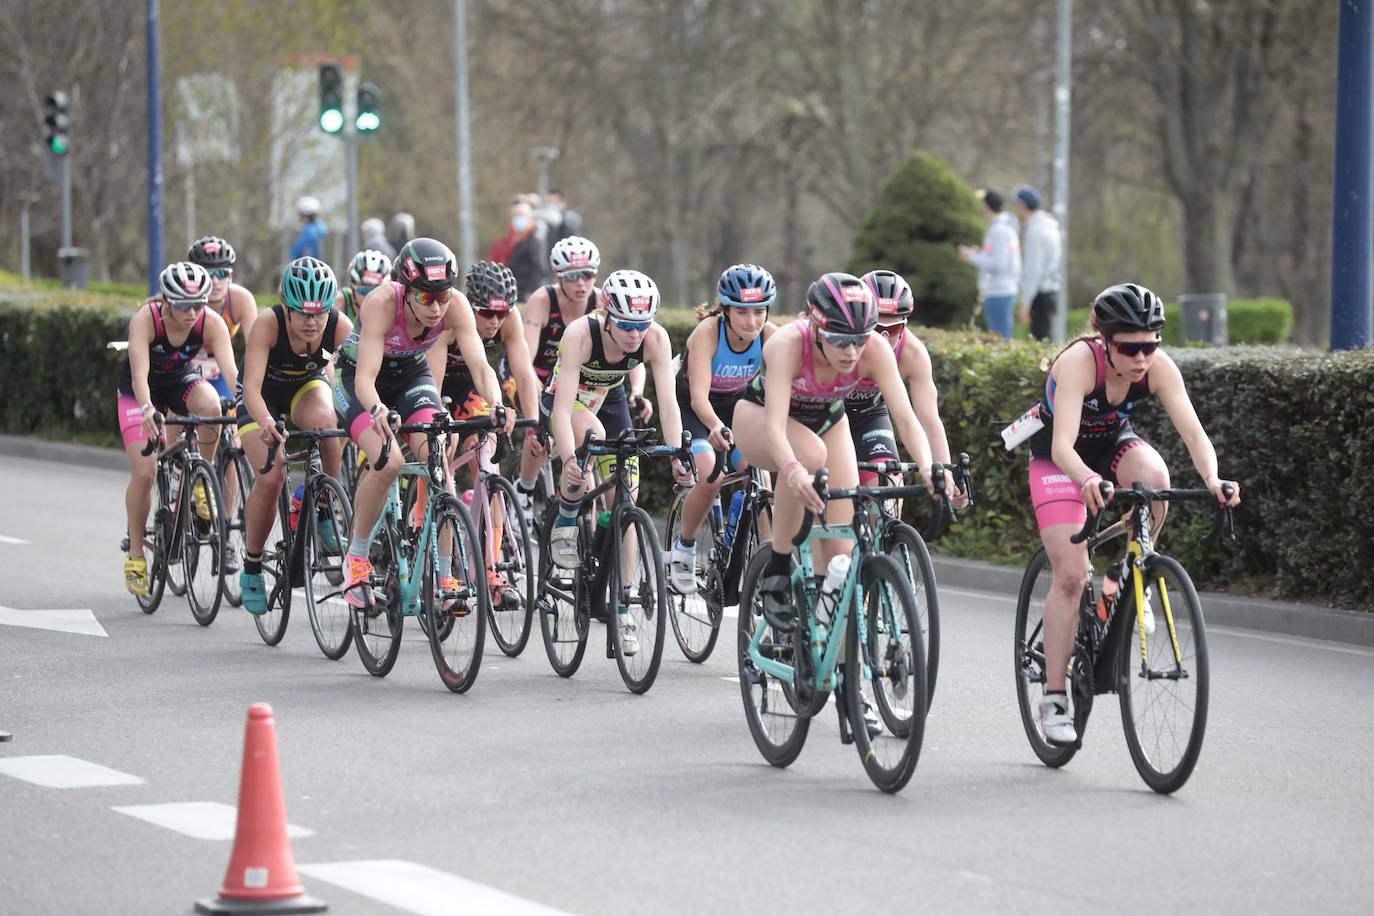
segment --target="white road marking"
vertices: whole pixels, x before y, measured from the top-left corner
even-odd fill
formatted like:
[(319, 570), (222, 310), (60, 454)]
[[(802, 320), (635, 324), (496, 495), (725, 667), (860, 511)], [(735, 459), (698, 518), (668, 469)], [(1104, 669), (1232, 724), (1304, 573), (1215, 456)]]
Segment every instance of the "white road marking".
[[(197, 839), (212, 840), (234, 840), (237, 821), (237, 807), (215, 802), (184, 802), (133, 806), (112, 806), (113, 810), (180, 833)], [(296, 838), (313, 836), (314, 831), (294, 825), (287, 824), (287, 835)]]
[(1342, 644), (1337, 642), (1273, 633), (1256, 632), (1218, 624), (1208, 624), (1207, 629), (1209, 634), (1216, 634), (1239, 637), (1293, 646), (1323, 650), (1366, 657), (1374, 657), (1374, 648)]
[(419, 864), (400, 860), (373, 860), (299, 865), (298, 872), (341, 887), (417, 916), (465, 916), (478, 913), (490, 916), (567, 916), (564, 912), (529, 901), (491, 887)]
[(0, 625), (24, 627), (103, 637), (108, 637), (107, 633), (89, 609), (21, 610), (0, 605)]
[(52, 788), (83, 788), (87, 787), (142, 784), (144, 780), (139, 777), (66, 755), (40, 755), (34, 756), (0, 758), (0, 773), (41, 786)]
[(30, 541), (20, 538), (0, 535), (0, 543), (16, 545), (22, 545), (31, 543)]
[(722, 676), (720, 680), (737, 683), (741, 680), (738, 676)]

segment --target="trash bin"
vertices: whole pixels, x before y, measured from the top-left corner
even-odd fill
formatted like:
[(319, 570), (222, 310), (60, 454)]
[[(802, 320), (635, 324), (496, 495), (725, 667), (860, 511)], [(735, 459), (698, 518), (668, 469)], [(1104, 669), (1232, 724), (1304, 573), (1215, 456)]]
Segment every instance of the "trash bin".
[(1228, 346), (1228, 329), (1225, 293), (1210, 293), (1208, 294), (1183, 294), (1178, 297), (1183, 319), (1183, 334), (1185, 341), (1200, 341), (1216, 346)]
[(87, 249), (74, 247), (65, 247), (58, 250), (61, 285), (67, 288), (76, 288), (85, 289), (88, 285), (88, 269), (89, 253)]

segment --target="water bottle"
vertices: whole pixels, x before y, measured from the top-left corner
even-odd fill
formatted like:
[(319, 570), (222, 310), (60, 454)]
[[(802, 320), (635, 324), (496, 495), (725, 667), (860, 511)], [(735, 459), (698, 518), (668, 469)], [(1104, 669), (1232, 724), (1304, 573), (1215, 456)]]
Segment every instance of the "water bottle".
[[(712, 504), (711, 511), (713, 519), (719, 529), (724, 531), (722, 511), (718, 494)], [(727, 544), (728, 542), (728, 534), (727, 536)]]
[(295, 532), (298, 527), (300, 510), (303, 496), (303, 484), (300, 484), (295, 490), (290, 502), (289, 519), (289, 526), (291, 531)]
[(844, 584), (850, 570), (851, 560), (848, 555), (838, 555), (833, 558), (828, 565), (826, 574), (821, 586), (821, 591), (818, 601), (818, 617), (823, 614), (825, 620), (833, 620)]
[(1110, 611), (1116, 600), (1119, 589), (1121, 574), (1121, 570), (1118, 565), (1114, 564), (1109, 567), (1104, 575), (1100, 594), (1097, 604), (1097, 614), (1099, 621), (1106, 623), (1110, 615)]
[(609, 511), (602, 510), (597, 517), (592, 546), (592, 556), (599, 556), (606, 537), (611, 515)]
[(1032, 408), (1001, 431), (1001, 436), (1007, 451), (1012, 450), (1029, 439), (1045, 425), (1044, 420), (1040, 415), (1040, 406), (1038, 402)]
[(737, 490), (732, 497), (724, 531), (724, 541), (727, 548), (731, 545), (736, 531), (743, 504), (744, 496), (744, 490)]
[(179, 463), (172, 463), (168, 470), (169, 501), (175, 499), (179, 489), (182, 475), (181, 468)]

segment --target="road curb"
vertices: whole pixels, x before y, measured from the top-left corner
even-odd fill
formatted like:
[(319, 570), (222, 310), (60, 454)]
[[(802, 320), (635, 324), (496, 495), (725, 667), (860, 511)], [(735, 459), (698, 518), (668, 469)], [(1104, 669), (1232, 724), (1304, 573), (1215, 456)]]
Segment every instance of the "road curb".
[(124, 453), (118, 449), (46, 440), (22, 436), (0, 434), (0, 455), (71, 464), (113, 470), (128, 470), (128, 460)]
[[(1200, 596), (1206, 621), (1210, 624), (1370, 647), (1374, 647), (1374, 614), (1320, 607), (1315, 605), (1203, 592)], [(937, 582), (942, 586), (992, 592), (1015, 596), (1019, 590), (1023, 569), (956, 557), (932, 556)]]

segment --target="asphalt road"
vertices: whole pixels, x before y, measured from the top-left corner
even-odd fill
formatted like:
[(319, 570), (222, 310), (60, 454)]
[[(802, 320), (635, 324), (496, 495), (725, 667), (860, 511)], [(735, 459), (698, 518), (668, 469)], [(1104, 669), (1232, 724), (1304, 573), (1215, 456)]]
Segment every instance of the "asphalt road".
[[(352, 652), (336, 663), (322, 658), (301, 615), (278, 648), (264, 647), (245, 612), (227, 607), (208, 630), (195, 624), (184, 601), (168, 595), (157, 614), (145, 617), (121, 588), (122, 474), (2, 457), (0, 483), (0, 728), (15, 733), (0, 749), (0, 914), (184, 913), (220, 886), (232, 845), (151, 823), (143, 806), (212, 803), (178, 811), (184, 830), (207, 830), (205, 812), (237, 804), (246, 706), (262, 700), (274, 706), (288, 820), (305, 832), (291, 843), (307, 889), (338, 914), (523, 913), (544, 907), (575, 914), (778, 912), (1369, 912), (1367, 854), (1374, 818), (1367, 764), (1374, 755), (1374, 650), (1212, 627), (1212, 708), (1203, 756), (1189, 785), (1168, 799), (1146, 789), (1130, 763), (1113, 697), (1100, 699), (1082, 752), (1060, 772), (1041, 767), (1028, 748), (1017, 713), (1010, 661), (1012, 600), (1004, 595), (945, 590), (941, 679), (917, 775), (893, 798), (871, 787), (852, 748), (839, 745), (833, 714), (822, 714), (800, 759), (786, 772), (766, 766), (748, 737), (728, 638), (705, 666), (688, 664), (671, 645), (655, 688), (641, 698), (625, 691), (613, 663), (591, 652), (574, 680), (553, 675), (536, 635), (522, 658), (506, 659), (491, 643), (475, 688), (459, 697), (442, 688), (417, 627), (393, 673), (383, 681), (366, 675)], [(50, 779), (81, 777), (80, 765), (48, 755), (84, 760), (140, 781), (56, 789), (13, 776), (28, 766)], [(106, 636), (20, 626), (41, 609), (89, 609)]]

